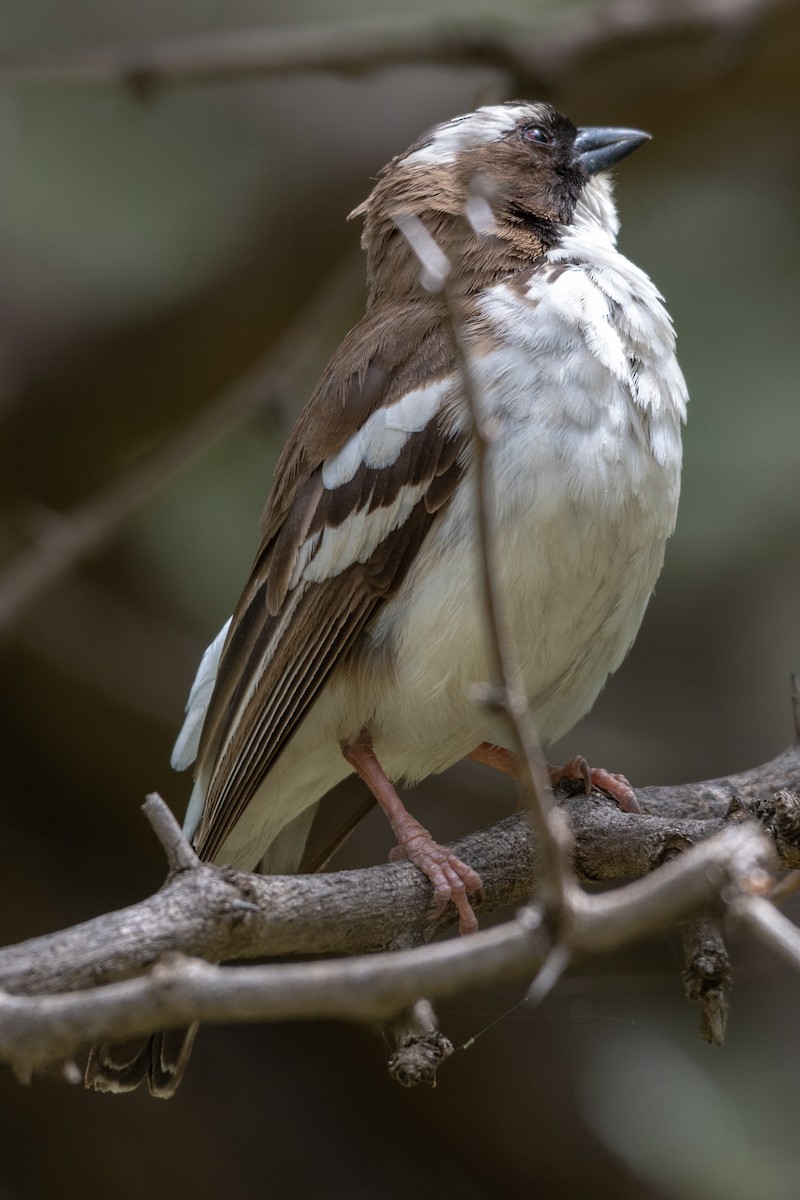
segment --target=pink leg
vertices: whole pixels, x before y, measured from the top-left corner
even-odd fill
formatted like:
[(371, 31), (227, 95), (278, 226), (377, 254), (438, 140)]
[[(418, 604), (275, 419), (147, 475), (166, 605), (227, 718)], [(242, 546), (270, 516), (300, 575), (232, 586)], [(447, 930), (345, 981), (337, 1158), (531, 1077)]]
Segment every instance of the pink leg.
[(642, 811), (634, 790), (623, 775), (611, 773), (602, 768), (590, 768), (585, 759), (580, 756), (576, 756), (562, 768), (547, 766), (551, 784), (555, 789), (562, 780), (583, 780), (587, 796), (594, 786), (605, 793), (616, 802), (621, 811), (638, 814)]
[[(593, 786), (607, 794), (623, 812), (642, 813), (634, 790), (624, 776), (611, 773), (602, 768), (591, 768), (582, 756), (577, 756), (563, 767), (547, 766), (551, 785), (554, 789), (563, 780), (583, 780), (588, 796)], [(466, 757), (472, 760), (477, 761), (517, 778), (516, 762), (510, 751), (488, 742), (483, 742)]]
[(406, 856), (423, 872), (433, 885), (437, 901), (437, 915), (442, 912), (448, 902), (452, 902), (459, 913), (459, 933), (464, 934), (473, 932), (479, 927), (467, 893), (480, 894), (482, 886), (479, 874), (459, 859), (447, 848), (436, 843), (429, 832), (409, 814), (382, 768), (375, 754), (369, 732), (364, 729), (354, 742), (342, 744), (342, 754), (369, 788), (388, 818), (399, 844), (391, 857)]
[(508, 750), (488, 742), (483, 742), (474, 750), (467, 755), (468, 759), (482, 763), (517, 779), (518, 774), (515, 760), (513, 754)]

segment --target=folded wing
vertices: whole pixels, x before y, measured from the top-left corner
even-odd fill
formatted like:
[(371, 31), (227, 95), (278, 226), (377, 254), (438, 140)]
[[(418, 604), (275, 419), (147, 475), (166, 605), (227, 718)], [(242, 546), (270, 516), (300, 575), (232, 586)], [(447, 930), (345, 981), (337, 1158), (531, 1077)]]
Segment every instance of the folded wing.
[[(447, 502), (464, 470), (469, 443), (460, 427), (457, 375), (434, 301), (414, 305), (370, 312), (343, 343), (297, 423), (277, 467), (273, 488), (262, 521), (262, 542), (247, 585), (228, 630), (200, 739), (197, 774), (205, 789), (205, 801), (194, 839), (200, 855), (213, 859), (338, 664), (342, 662), (370, 618), (401, 583), (439, 509)], [(201, 668), (195, 690), (209, 687)], [(190, 730), (180, 750), (188, 752), (194, 734)]]

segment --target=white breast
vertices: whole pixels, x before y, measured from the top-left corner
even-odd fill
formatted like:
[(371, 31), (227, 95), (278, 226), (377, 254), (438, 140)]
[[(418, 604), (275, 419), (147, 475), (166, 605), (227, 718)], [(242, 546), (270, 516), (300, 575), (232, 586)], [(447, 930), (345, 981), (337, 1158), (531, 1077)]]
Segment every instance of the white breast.
[[(543, 742), (555, 740), (583, 715), (631, 646), (662, 564), (666, 540), (674, 527), (680, 480), (680, 425), (686, 402), (685, 386), (674, 355), (672, 327), (657, 292), (646, 276), (616, 252), (605, 232), (588, 255), (579, 235), (567, 240), (525, 290), (507, 283), (486, 292), (474, 330), (485, 347), (487, 323), (495, 347), (474, 362), (480, 395), (498, 433), (491, 454), (495, 564), (501, 580), (505, 610)], [(377, 750), (388, 772), (421, 777), (456, 761), (483, 739), (503, 741), (503, 735), (469, 699), (470, 686), (488, 674), (475, 531), (473, 481), (469, 475), (429, 536), (397, 598), (383, 609), (372, 631), (375, 644), (392, 649), (394, 668), (392, 687), (372, 717)]]

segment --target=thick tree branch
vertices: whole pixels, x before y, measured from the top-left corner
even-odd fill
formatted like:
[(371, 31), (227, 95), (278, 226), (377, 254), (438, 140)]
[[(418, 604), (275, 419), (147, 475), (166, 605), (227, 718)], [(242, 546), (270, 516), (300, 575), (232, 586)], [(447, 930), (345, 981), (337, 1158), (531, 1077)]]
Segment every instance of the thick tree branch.
[[(71, 1057), (85, 1042), (110, 1038), (129, 1038), (156, 1028), (178, 1027), (196, 1020), (206, 1022), (325, 1018), (383, 1020), (414, 1004), (419, 996), (441, 997), (494, 981), (534, 974), (554, 946), (538, 908), (525, 908), (515, 920), (494, 929), (416, 949), (336, 961), (224, 968), (172, 955), (143, 977), (72, 993), (36, 997), (0, 994), (0, 1056), (25, 1074), (39, 1066)], [(773, 853), (771, 843), (751, 825), (729, 828), (646, 877), (610, 893), (592, 898), (576, 892), (570, 899), (571, 916), (560, 942), (575, 956), (596, 954), (618, 948), (706, 908), (719, 909), (723, 895), (756, 930), (767, 918), (748, 916), (750, 899), (766, 889)], [(784, 934), (780, 946), (786, 954), (788, 941)], [(800, 949), (794, 964), (800, 966)]]
[[(251, 876), (204, 864), (172, 875), (158, 893), (137, 904), (65, 930), (0, 950), (0, 988), (19, 994), (37, 994), (81, 989), (142, 973), (170, 951), (214, 961), (298, 954), (367, 953), (398, 944), (399, 939), (426, 941), (450, 923), (450, 914), (430, 921), (430, 887), (412, 864), (392, 863), (360, 870), (308, 876)], [(644, 876), (680, 849), (691, 847), (723, 829), (732, 797), (737, 795), (775, 831), (781, 866), (800, 867), (800, 842), (781, 836), (781, 820), (771, 803), (776, 775), (793, 793), (800, 790), (800, 750), (794, 747), (763, 767), (736, 777), (736, 788), (729, 791), (724, 780), (687, 786), (682, 807), (700, 815), (667, 816), (659, 788), (642, 789), (637, 793), (648, 814), (660, 810), (661, 815), (638, 816), (622, 813), (606, 799), (576, 797), (563, 803), (575, 838), (574, 866), (581, 879), (595, 881)], [(524, 902), (534, 890), (538, 876), (537, 857), (527, 812), (520, 811), (491, 827), (459, 841), (456, 849), (481, 872), (486, 894), (485, 909)], [(733, 823), (742, 816), (737, 807)]]

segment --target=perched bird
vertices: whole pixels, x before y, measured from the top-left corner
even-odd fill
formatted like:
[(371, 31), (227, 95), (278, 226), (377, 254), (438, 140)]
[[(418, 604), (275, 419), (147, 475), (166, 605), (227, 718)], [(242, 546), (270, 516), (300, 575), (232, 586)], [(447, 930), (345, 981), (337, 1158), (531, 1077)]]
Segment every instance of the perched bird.
[[(419, 260), (403, 230), (416, 221), (450, 261), (448, 287), (484, 416), (491, 420), (490, 480), (493, 547), (504, 611), (540, 738), (545, 745), (563, 735), (588, 709), (633, 642), (660, 569), (677, 510), (686, 390), (675, 356), (672, 323), (650, 278), (615, 249), (618, 223), (608, 170), (649, 136), (631, 129), (577, 127), (547, 103), (514, 102), (479, 109), (439, 125), (390, 162), (355, 215), (363, 217), (368, 284), (367, 312), (338, 348), (293, 430), (276, 468), (253, 570), (234, 615), (203, 656), (172, 761), (179, 770), (197, 761), (185, 828), (201, 857), (241, 869), (283, 873), (318, 868), (376, 798), (391, 821), (400, 849), (430, 878), (440, 903), (454, 902), (463, 933), (476, 926), (469, 896), (481, 887), (477, 873), (431, 836), (404, 808), (392, 783), (415, 782), (468, 756), (494, 761), (510, 746), (502, 718), (475, 704), (469, 688), (489, 675), (477, 542), (471, 425), (445, 297), (424, 290)], [(93, 1052), (91, 1083), (120, 1091), (149, 1075), (151, 1091), (168, 1095), (180, 1076), (187, 1046), (178, 1038), (126, 1057)], [(324, 814), (326, 792), (355, 770), (371, 788), (351, 809)]]

